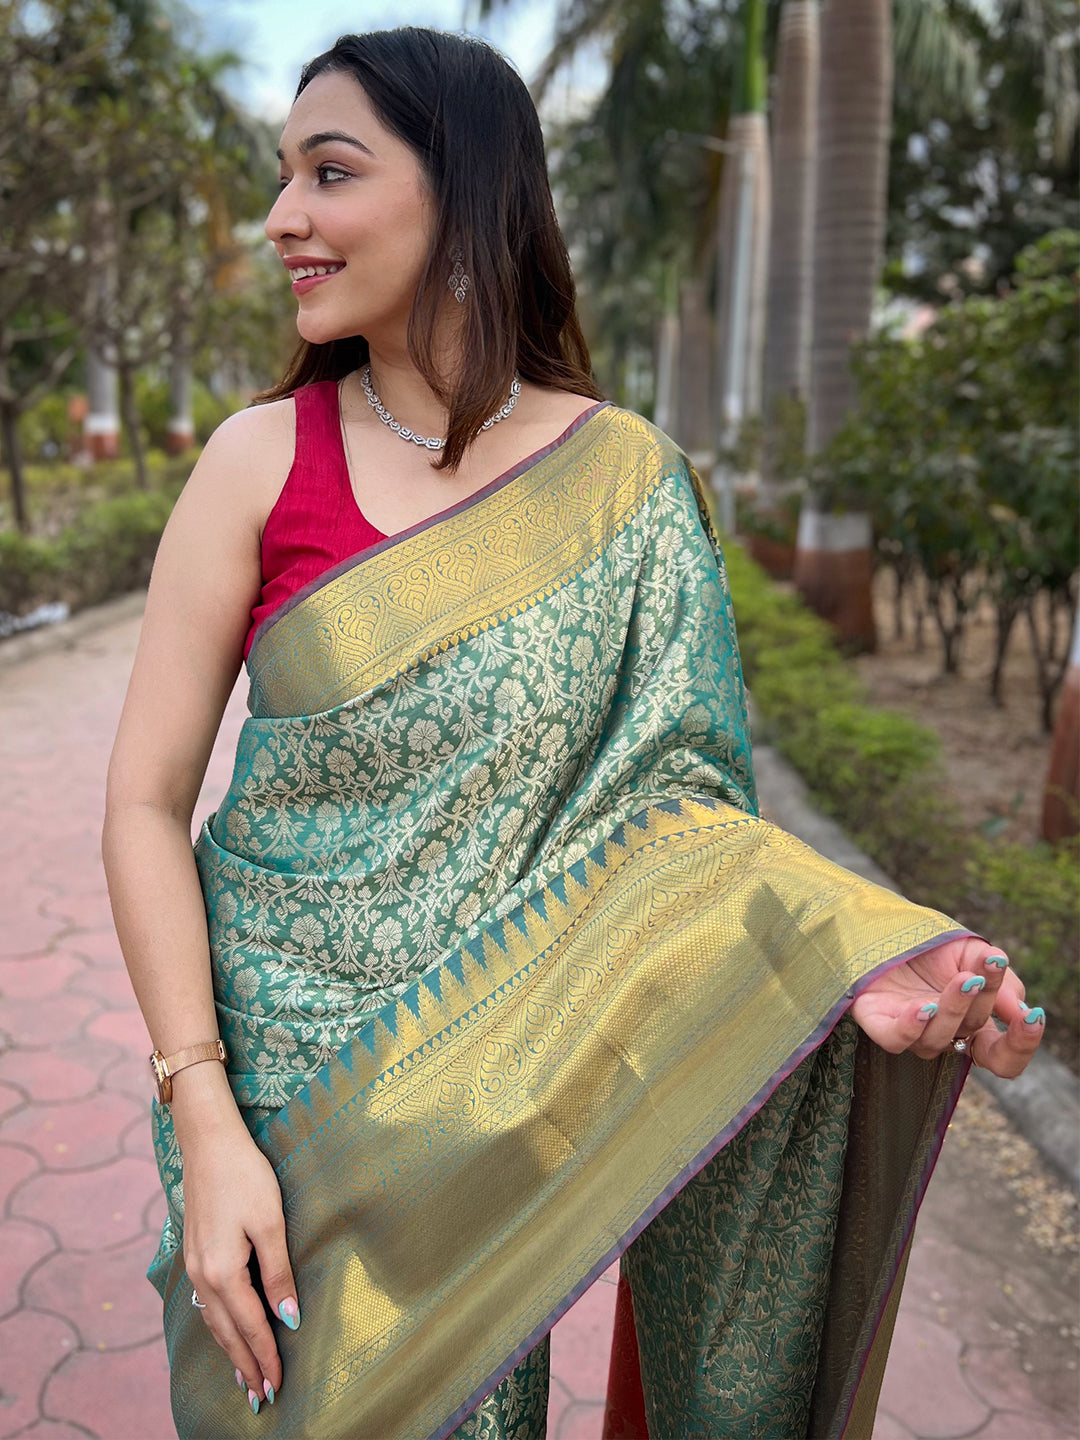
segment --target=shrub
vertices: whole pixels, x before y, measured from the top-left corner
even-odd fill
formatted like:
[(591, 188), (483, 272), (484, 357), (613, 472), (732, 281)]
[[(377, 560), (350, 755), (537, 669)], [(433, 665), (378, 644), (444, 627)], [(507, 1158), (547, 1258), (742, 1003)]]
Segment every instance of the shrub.
[(172, 508), (172, 497), (158, 492), (133, 494), (108, 500), (89, 508), (78, 520), (63, 531), (57, 542), (62, 568), (62, 587), (72, 608), (89, 605), (147, 584), (159, 540)]
[(793, 595), (778, 590), (737, 545), (727, 545), (726, 555), (744, 670), (758, 717), (758, 732), (791, 760), (822, 810), (838, 819), (857, 842), (913, 900), (940, 910), (1005, 947), (1022, 971), (1026, 985), (1054, 1017), (1056, 1037), (1074, 1048), (1080, 1009), (1080, 978), (1076, 961), (1080, 936), (1080, 871), (1077, 848), (995, 843), (963, 827), (949, 798), (937, 734), (909, 717), (867, 703), (861, 682), (830, 641), (830, 630)]
[(146, 585), (148, 581), (158, 543), (191, 462), (167, 465), (162, 472), (169, 482), (156, 491), (128, 493), (87, 505), (51, 540), (30, 537), (14, 532), (0, 532), (0, 611), (24, 615), (41, 604), (62, 600), (74, 611)]
[(0, 611), (16, 615), (26, 614), (49, 599), (55, 599), (55, 580), (59, 567), (59, 558), (56, 546), (48, 541), (22, 535), (18, 532), (0, 532)]

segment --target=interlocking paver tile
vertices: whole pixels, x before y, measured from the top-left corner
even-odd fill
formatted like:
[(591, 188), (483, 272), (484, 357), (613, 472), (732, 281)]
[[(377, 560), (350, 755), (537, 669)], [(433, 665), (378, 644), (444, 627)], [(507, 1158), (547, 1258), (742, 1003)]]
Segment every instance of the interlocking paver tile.
[(66, 993), (50, 995), (48, 1004), (43, 1004), (40, 997), (4, 1000), (3, 1021), (5, 1028), (15, 1035), (19, 1046), (30, 1049), (63, 1044), (73, 1038), (101, 1008), (101, 1002), (92, 997)]
[(37, 1172), (41, 1167), (39, 1159), (29, 1151), (19, 1147), (0, 1144), (0, 1213), (6, 1208), (8, 1198), (22, 1182)]
[(25, 1052), (12, 1050), (0, 1055), (0, 1079), (14, 1081), (33, 1100), (45, 1103), (81, 1099), (94, 1093), (98, 1085), (98, 1069), (55, 1052)]
[(910, 1430), (886, 1411), (879, 1409), (875, 1421), (872, 1440), (915, 1440)]
[[(597, 1398), (596, 1377), (602, 1375), (605, 1389), (616, 1300), (616, 1286), (597, 1281), (577, 1302), (564, 1318), (552, 1329), (552, 1368), (556, 1370), (571, 1397), (579, 1401), (591, 1401)], [(617, 1277), (617, 1267), (611, 1269)]]
[(1026, 1410), (1022, 1412), (999, 1412), (992, 1416), (985, 1426), (976, 1433), (972, 1440), (1075, 1440), (1080, 1428), (1076, 1425), (1066, 1426), (1059, 1422), (1048, 1421), (1039, 1414)]
[(176, 1440), (169, 1401), (169, 1375), (163, 1340), (130, 1350), (110, 1352), (82, 1351), (67, 1359), (48, 1383), (42, 1409), (53, 1419), (74, 1421), (102, 1440)]
[(23, 1185), (10, 1202), (11, 1213), (18, 1216), (37, 1219), (53, 1228), (65, 1249), (77, 1251), (92, 1251), (130, 1241), (143, 1230), (142, 1213), (147, 1201), (159, 1186), (156, 1168), (146, 1160), (126, 1157), (98, 1169), (64, 1173), (41, 1173)]
[(136, 1123), (130, 1124), (121, 1137), (122, 1153), (126, 1155), (140, 1156), (154, 1162), (155, 1156), (151, 1129), (148, 1117), (144, 1112)]
[(95, 966), (113, 968), (122, 965), (121, 951), (111, 920), (107, 927), (77, 929), (66, 935), (56, 948), (63, 953), (68, 953)]
[(17, 1219), (6, 1219), (0, 1223), (0, 1315), (7, 1315), (15, 1309), (19, 1302), (20, 1287), (26, 1274), (40, 1261), (56, 1249), (56, 1239), (42, 1226)]
[(972, 1394), (983, 1399), (997, 1409), (1019, 1411), (1025, 1410), (1033, 1398), (1031, 1381), (1016, 1364), (1015, 1352), (1012, 1346), (983, 1347), (969, 1345), (963, 1353), (961, 1371), (965, 1383)]
[(155, 1339), (161, 1332), (161, 1301), (146, 1279), (146, 1271), (153, 1250), (143, 1233), (135, 1241), (115, 1249), (80, 1255), (60, 1251), (40, 1265), (25, 1286), (25, 1304), (34, 1308), (62, 1314), (76, 1327), (83, 1347), (91, 1349), (128, 1347)]
[(121, 1133), (140, 1115), (141, 1107), (131, 1098), (116, 1093), (100, 1092), (81, 1102), (49, 1105), (30, 1105), (0, 1124), (0, 1141), (20, 1144), (33, 1148), (48, 1169), (58, 1170), (96, 1166), (121, 1155)]
[(70, 1326), (55, 1316), (24, 1310), (0, 1322), (0, 1355), (4, 1358), (0, 1373), (0, 1440), (6, 1440), (39, 1418), (39, 1394), (49, 1374), (75, 1347), (76, 1337)]
[(146, 1232), (153, 1237), (155, 1246), (164, 1225), (167, 1213), (167, 1204), (164, 1193), (160, 1189), (157, 1193), (151, 1196), (143, 1210), (143, 1221)]
[(147, 1051), (136, 1054), (127, 1053), (101, 1071), (101, 1084), (103, 1089), (127, 1095), (135, 1099), (147, 1110), (152, 1092), (152, 1080)]
[(103, 876), (100, 885), (81, 892), (70, 892), (61, 896), (55, 896), (46, 901), (43, 908), (45, 914), (70, 926), (90, 928), (105, 926), (111, 923), (112, 914)]
[(73, 977), (68, 987), (77, 993), (91, 995), (110, 1008), (121, 1010), (134, 1008), (136, 1004), (131, 982), (126, 970), (120, 966), (118, 957), (116, 968), (107, 969), (82, 963), (82, 973)]
[(920, 1436), (930, 1440), (968, 1435), (978, 1429), (989, 1417), (991, 1406), (973, 1395), (963, 1382), (958, 1360), (963, 1343), (956, 1333), (924, 1318), (917, 1326), (897, 1326), (881, 1395), (882, 1406)]
[(44, 999), (55, 995), (64, 989), (72, 978), (87, 970), (87, 963), (60, 951), (43, 953), (26, 959), (0, 961), (0, 992), (6, 1006), (9, 999)]
[(6, 1083), (0, 1083), (0, 1119), (27, 1102), (22, 1092), (15, 1087)]
[(549, 1434), (553, 1435), (555, 1440), (601, 1440), (603, 1428), (604, 1404), (599, 1402), (574, 1401), (561, 1415), (553, 1431), (549, 1422)]
[(61, 1422), (42, 1420), (19, 1432), (17, 1440), (86, 1440), (88, 1432), (81, 1428), (76, 1428)]
[(153, 1048), (141, 1013), (136, 1009), (103, 1011), (85, 1027), (85, 1033), (89, 1036), (111, 1042), (126, 1049), (148, 1056)]
[[(63, 932), (66, 927), (65, 922), (57, 917), (39, 913), (35, 909), (25, 908), (20, 904), (19, 908), (8, 912), (0, 929), (0, 957), (16, 957), (36, 953), (48, 948), (51, 942)], [(44, 892), (43, 898), (49, 894)]]

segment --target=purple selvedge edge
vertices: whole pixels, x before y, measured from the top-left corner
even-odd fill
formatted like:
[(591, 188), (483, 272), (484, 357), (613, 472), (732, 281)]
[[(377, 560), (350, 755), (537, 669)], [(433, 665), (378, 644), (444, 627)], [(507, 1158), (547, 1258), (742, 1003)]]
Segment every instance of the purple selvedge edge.
[(569, 439), (585, 424), (603, 409), (614, 408), (614, 402), (605, 400), (597, 402), (582, 413), (555, 439), (526, 457), (470, 495), (403, 530), (363, 548), (318, 575), (281, 603), (276, 610), (262, 620), (256, 630), (245, 661), (249, 677), (254, 682), (252, 660), (261, 641), (273, 626), (304, 600), (358, 564), (422, 532), (433, 525), (451, 518), (483, 500), (539, 463)]
[[(429, 1440), (446, 1440), (463, 1420), (474, 1411), (498, 1384), (539, 1342), (596, 1281), (616, 1261), (674, 1196), (737, 1134), (803, 1060), (826, 1039), (858, 995), (885, 972), (932, 948), (959, 938), (982, 938), (972, 931), (959, 926), (903, 951), (861, 977), (832, 1007), (820, 1023), (722, 1131), (684, 1167), (616, 1244), (600, 1259), (559, 1304), (471, 1395), (430, 1435)], [(958, 1097), (969, 1067), (959, 1067), (960, 1078), (932, 1154), (923, 1168), (910, 1215), (904, 1227), (905, 1241), (897, 1256), (902, 1257), (943, 1140), (945, 1127)], [(860, 1381), (901, 1261), (894, 1263), (892, 1281), (879, 1308), (859, 1372)], [(844, 1420), (845, 1427), (859, 1386), (855, 1385)]]

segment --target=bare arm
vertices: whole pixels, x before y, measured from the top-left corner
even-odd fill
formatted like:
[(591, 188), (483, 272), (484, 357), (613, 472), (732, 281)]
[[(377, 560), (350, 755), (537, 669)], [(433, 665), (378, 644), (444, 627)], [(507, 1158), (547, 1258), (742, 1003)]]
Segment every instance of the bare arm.
[[(178, 501), (161, 541), (150, 585), (142, 630), (109, 768), (102, 847), (114, 918), (125, 961), (154, 1045), (165, 1054), (217, 1036), (206, 918), (190, 837), (192, 815), (223, 711), (241, 664), (243, 643), (261, 584), (259, 543), (262, 524), (285, 478), (293, 452), (293, 406), (287, 402), (235, 415), (213, 435)], [(195, 1281), (215, 1293), (215, 1314), (207, 1320), (251, 1385), (280, 1384), (280, 1363), (257, 1296), (232, 1294), (255, 1242), (267, 1284), (276, 1274), (294, 1297), (282, 1227), (272, 1213), (281, 1200), (262, 1172), (269, 1169), (247, 1133), (221, 1065), (206, 1062), (181, 1071), (174, 1079), (172, 1115), (185, 1163), (185, 1257), (193, 1276), (205, 1251), (212, 1273)], [(246, 1156), (253, 1186), (232, 1191), (247, 1213), (239, 1218), (218, 1208), (226, 1157), (235, 1165), (238, 1154)], [(266, 1264), (253, 1227), (281, 1233)]]

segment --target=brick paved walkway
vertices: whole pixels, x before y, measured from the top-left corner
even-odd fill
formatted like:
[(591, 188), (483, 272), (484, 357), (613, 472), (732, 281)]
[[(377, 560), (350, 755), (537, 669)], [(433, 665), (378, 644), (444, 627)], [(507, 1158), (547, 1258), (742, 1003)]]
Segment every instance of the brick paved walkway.
[[(148, 1138), (148, 1042), (113, 936), (98, 850), (104, 769), (135, 645), (138, 621), (126, 620), (86, 635), (69, 651), (52, 651), (0, 671), (0, 1077), (0, 1438), (44, 1440), (167, 1440), (173, 1436), (157, 1297), (143, 1278), (163, 1210)], [(1046, 1178), (982, 1093), (970, 1086), (924, 1210), (874, 1439), (1076, 1440), (1077, 1427), (1077, 1273), (1068, 1196)], [(608, 1275), (591, 1290), (554, 1332), (551, 1440), (598, 1440), (615, 1288)], [(233, 738), (245, 711), (239, 690), (230, 707), (196, 815), (204, 814), (229, 781)]]

